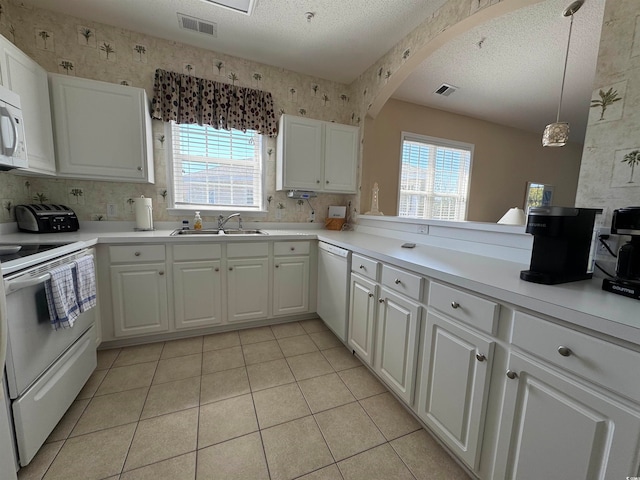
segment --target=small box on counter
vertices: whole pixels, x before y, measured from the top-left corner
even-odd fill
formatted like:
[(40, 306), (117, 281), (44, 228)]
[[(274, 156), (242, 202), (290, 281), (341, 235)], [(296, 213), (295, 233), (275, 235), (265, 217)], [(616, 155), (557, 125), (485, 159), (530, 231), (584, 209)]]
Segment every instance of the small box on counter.
[(343, 225), (346, 221), (346, 206), (330, 206), (329, 208), (327, 217), (325, 221), (325, 225), (326, 229), (331, 230), (341, 230)]

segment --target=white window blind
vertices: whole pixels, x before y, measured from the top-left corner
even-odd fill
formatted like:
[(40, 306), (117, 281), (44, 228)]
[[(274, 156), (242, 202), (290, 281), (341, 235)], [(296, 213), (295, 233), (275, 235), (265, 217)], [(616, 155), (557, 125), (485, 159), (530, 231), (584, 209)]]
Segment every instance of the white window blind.
[(222, 210), (259, 211), (263, 209), (263, 183), (262, 136), (252, 130), (245, 133), (238, 130), (218, 130), (208, 126), (200, 126), (196, 124), (178, 124), (171, 122), (171, 149), (172, 199), (174, 208)]
[(401, 167), (399, 205), (399, 216), (405, 217), (462, 221), (466, 219), (470, 172), (473, 149), (473, 145), (417, 135), (403, 133)]

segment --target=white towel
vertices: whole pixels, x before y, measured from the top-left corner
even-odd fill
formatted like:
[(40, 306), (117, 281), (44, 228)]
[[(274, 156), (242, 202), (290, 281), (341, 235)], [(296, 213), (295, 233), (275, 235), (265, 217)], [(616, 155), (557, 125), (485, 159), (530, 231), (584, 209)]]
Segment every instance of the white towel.
[(79, 306), (80, 312), (85, 312), (96, 305), (96, 294), (95, 271), (92, 254), (80, 258), (75, 261), (76, 267), (74, 268), (75, 278), (75, 285), (77, 301)]
[(52, 328), (56, 330), (60, 328), (70, 328), (80, 313), (76, 295), (74, 278), (73, 277), (73, 266), (70, 264), (55, 268), (50, 271), (51, 279), (45, 282), (45, 289)]

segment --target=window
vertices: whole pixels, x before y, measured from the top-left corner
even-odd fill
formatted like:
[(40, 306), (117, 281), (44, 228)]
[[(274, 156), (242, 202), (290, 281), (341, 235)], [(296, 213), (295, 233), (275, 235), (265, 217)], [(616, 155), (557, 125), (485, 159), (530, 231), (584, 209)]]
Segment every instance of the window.
[(399, 202), (399, 216), (404, 217), (461, 221), (466, 219), (471, 161), (473, 152), (473, 145), (403, 132)]
[(173, 207), (177, 209), (206, 210), (261, 211), (263, 207), (263, 174), (262, 136), (253, 131), (244, 132), (237, 130), (218, 130), (208, 126), (200, 126), (196, 124), (178, 124), (171, 122), (170, 127), (171, 137), (169, 170), (171, 177)]

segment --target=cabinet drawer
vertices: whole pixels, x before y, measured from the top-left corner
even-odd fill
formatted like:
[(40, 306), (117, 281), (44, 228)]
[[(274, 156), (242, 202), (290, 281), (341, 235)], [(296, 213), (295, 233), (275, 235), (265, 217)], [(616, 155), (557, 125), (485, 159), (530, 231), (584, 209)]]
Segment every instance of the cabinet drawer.
[(131, 262), (164, 261), (165, 259), (165, 245), (133, 245), (131, 246), (113, 246), (109, 247), (110, 260), (112, 263)]
[(264, 257), (268, 256), (268, 243), (231, 243), (227, 245), (227, 258)]
[(221, 244), (203, 244), (201, 245), (177, 245), (173, 246), (173, 254), (174, 260), (179, 261), (200, 260), (221, 259)]
[(375, 260), (356, 254), (352, 254), (352, 271), (377, 282), (378, 276), (379, 263)]
[(546, 361), (611, 389), (636, 401), (640, 398), (640, 371), (637, 367), (640, 363), (640, 353), (544, 320), (521, 312), (515, 312), (511, 343)]
[(289, 242), (274, 242), (274, 256), (295, 255), (308, 255), (310, 250), (310, 242), (306, 241), (293, 241)]
[(423, 278), (415, 274), (393, 267), (386, 265), (382, 265), (382, 284), (387, 287), (403, 294), (409, 297), (417, 300), (421, 300), (421, 295)]
[(499, 309), (499, 304), (476, 296), (451, 287), (432, 282), (430, 286), (429, 295), (429, 306), (438, 310), (455, 319), (459, 320), (483, 331), (492, 334), (496, 333)]

